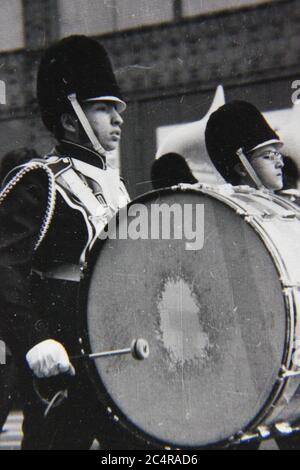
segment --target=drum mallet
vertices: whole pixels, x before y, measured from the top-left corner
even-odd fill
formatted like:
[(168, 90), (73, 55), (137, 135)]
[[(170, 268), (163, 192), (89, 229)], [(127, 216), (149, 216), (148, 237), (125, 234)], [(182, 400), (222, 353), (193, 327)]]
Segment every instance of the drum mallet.
[(71, 357), (71, 360), (84, 359), (96, 359), (105, 357), (116, 356), (120, 355), (131, 354), (133, 358), (139, 360), (143, 360), (148, 358), (150, 352), (148, 343), (144, 338), (139, 338), (132, 341), (130, 348), (121, 349), (94, 353), (88, 354), (84, 354)]

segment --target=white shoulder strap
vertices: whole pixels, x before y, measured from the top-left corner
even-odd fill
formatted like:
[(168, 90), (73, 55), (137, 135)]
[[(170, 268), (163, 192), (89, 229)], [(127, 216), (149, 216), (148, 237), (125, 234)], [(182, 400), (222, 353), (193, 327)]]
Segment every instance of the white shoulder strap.
[(95, 196), (92, 191), (82, 180), (73, 168), (69, 168), (58, 176), (57, 183), (62, 183), (63, 188), (69, 190), (67, 191), (76, 197), (88, 214), (89, 219), (97, 233), (98, 234), (103, 230), (106, 225), (108, 221), (109, 215), (109, 211), (98, 200)]

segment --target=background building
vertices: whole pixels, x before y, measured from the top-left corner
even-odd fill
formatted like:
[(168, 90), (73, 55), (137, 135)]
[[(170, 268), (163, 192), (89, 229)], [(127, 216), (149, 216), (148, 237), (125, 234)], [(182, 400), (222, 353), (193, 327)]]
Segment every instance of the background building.
[(292, 82), (300, 78), (300, 2), (296, 0), (74, 0), (0, 0), (0, 78), (6, 85), (6, 105), (2, 96), (0, 107), (0, 157), (8, 151), (23, 146), (35, 147), (40, 153), (47, 152), (53, 144), (39, 117), (35, 96), (36, 71), (42, 49), (57, 39), (73, 33), (83, 33), (99, 38), (111, 54), (120, 84), (129, 103), (125, 121), (120, 156), (121, 171), (128, 183), (132, 197), (149, 189), (150, 168), (157, 148), (157, 129), (162, 126), (198, 120), (208, 111), (217, 84), (223, 83), (227, 101), (234, 98), (250, 100), (263, 111), (278, 110), (291, 107)]
[[(262, 110), (271, 113), (291, 108), (292, 83), (300, 78), (300, 0), (0, 0), (0, 159), (8, 151), (25, 146), (34, 148), (41, 154), (47, 152), (54, 143), (40, 120), (35, 94), (36, 72), (42, 50), (54, 41), (69, 34), (80, 33), (99, 38), (111, 55), (118, 78), (128, 103), (120, 152), (120, 167), (132, 197), (150, 189), (150, 170), (158, 144), (158, 128), (199, 120), (208, 112), (217, 85), (224, 84), (226, 99), (247, 99)], [(21, 434), (21, 414), (11, 414), (0, 448), (18, 448)], [(289, 120), (285, 110), (284, 119)]]

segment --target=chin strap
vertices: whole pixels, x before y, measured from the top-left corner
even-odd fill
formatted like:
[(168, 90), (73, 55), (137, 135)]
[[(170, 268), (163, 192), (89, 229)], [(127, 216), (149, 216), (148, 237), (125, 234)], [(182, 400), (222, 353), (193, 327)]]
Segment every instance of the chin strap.
[(249, 176), (253, 181), (258, 189), (264, 189), (265, 187), (260, 179), (257, 175), (246, 156), (242, 148), (239, 148), (236, 153), (239, 159), (246, 171)]
[(100, 143), (95, 134), (82, 108), (77, 99), (77, 97), (75, 93), (73, 93), (67, 96), (77, 117), (88, 137), (95, 151), (99, 153), (102, 156), (106, 157), (107, 155), (106, 151), (105, 150)]

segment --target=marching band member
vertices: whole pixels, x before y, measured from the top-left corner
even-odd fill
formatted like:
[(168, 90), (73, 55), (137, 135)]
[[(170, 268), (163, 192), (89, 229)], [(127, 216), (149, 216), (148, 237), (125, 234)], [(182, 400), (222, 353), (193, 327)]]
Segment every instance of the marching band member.
[[(283, 157), (280, 152), (283, 143), (256, 107), (247, 102), (239, 101), (233, 101), (223, 106), (213, 113), (208, 121), (205, 135), (207, 149), (211, 160), (226, 182), (235, 186), (240, 185), (246, 185), (270, 191), (280, 191), (283, 186)], [(300, 441), (300, 433), (285, 437), (276, 437), (276, 442), (281, 450), (299, 449)], [(243, 450), (257, 450), (260, 442), (252, 442), (236, 447)]]
[[(75, 330), (76, 301), (78, 284), (86, 265), (86, 257), (100, 232), (115, 212), (129, 201), (127, 191), (116, 170), (109, 167), (106, 159), (107, 153), (116, 149), (119, 144), (123, 119), (121, 115), (126, 106), (115, 78), (109, 58), (104, 48), (94, 40), (83, 36), (71, 36), (56, 43), (45, 52), (39, 67), (37, 83), (37, 95), (43, 121), (46, 127), (58, 140), (56, 148), (42, 159), (35, 158), (11, 172), (0, 195), (0, 254), (1, 324), (22, 374), (20, 384), (24, 402), (23, 449), (88, 449), (99, 429), (95, 430), (97, 421), (89, 389), (76, 365), (71, 362), (70, 355), (75, 353), (78, 341)], [(45, 416), (45, 406), (34, 391), (32, 378), (49, 378), (62, 373), (71, 375), (67, 399)]]
[(256, 107), (245, 101), (233, 101), (221, 107), (211, 115), (206, 128), (205, 135), (207, 151), (213, 163), (226, 182), (234, 185), (247, 185), (277, 191), (283, 187), (283, 159), (280, 150), (283, 145), (279, 137)]

